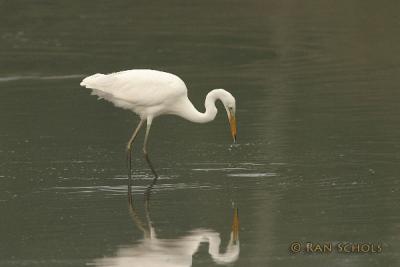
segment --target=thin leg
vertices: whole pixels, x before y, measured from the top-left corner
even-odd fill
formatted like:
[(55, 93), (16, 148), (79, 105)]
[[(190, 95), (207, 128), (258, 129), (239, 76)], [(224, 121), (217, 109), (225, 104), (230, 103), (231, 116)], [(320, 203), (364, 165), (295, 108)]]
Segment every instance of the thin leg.
[(133, 201), (130, 201), (129, 204), (129, 212), (132, 219), (135, 224), (143, 233), (145, 238), (149, 238), (151, 235), (149, 227), (149, 224), (145, 225), (142, 220), (141, 220), (138, 212), (134, 205)]
[(133, 133), (127, 145), (127, 158), (128, 176), (128, 194), (129, 202), (133, 201), (132, 200), (131, 189), (131, 183), (132, 185), (131, 178), (131, 173), (132, 165), (131, 161), (132, 149), (132, 145), (136, 138), (144, 122), (144, 120), (141, 120), (136, 128)]
[(154, 237), (155, 237), (155, 232), (152, 223), (150, 215), (150, 210), (149, 205), (151, 192), (153, 188), (157, 181), (157, 177), (154, 177), (153, 181), (152, 182), (147, 188), (144, 194), (145, 208), (145, 215), (146, 223), (143, 222), (140, 218), (138, 210), (135, 208), (133, 200), (129, 202), (129, 212), (132, 219), (136, 226), (143, 232), (144, 236), (144, 238), (148, 239)]
[(155, 236), (154, 227), (153, 229), (150, 213), (150, 199), (153, 188), (157, 182), (158, 178), (159, 177), (155, 176), (152, 182), (147, 188), (144, 194), (144, 204), (146, 220), (148, 229), (149, 229), (149, 233), (150, 237), (154, 237)]
[(149, 132), (151, 127), (152, 122), (152, 118), (148, 118), (147, 121), (147, 125), (145, 137), (144, 142), (143, 150), (145, 158), (150, 168), (153, 173), (153, 174), (157, 179), (158, 177), (158, 175), (155, 170), (152, 164), (148, 155), (147, 148)]

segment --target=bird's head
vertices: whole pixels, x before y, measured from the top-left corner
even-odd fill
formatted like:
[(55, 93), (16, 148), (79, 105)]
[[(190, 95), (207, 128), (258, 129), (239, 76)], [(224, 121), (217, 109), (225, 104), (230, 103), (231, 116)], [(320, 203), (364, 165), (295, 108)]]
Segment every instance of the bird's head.
[(214, 119), (217, 113), (217, 109), (214, 103), (218, 100), (221, 101), (225, 108), (227, 113), (230, 126), (230, 128), (234, 143), (236, 143), (237, 131), (236, 116), (235, 118), (236, 110), (236, 103), (235, 99), (232, 94), (227, 91), (223, 89), (214, 89), (208, 93), (205, 101), (206, 113), (209, 118), (206, 122)]
[(230, 126), (231, 132), (233, 139), (234, 143), (236, 143), (237, 133), (237, 129), (236, 118), (235, 113), (236, 115), (236, 103), (235, 99), (229, 92), (225, 91), (226, 93), (221, 97), (221, 101), (223, 104), (225, 108), (227, 113)]

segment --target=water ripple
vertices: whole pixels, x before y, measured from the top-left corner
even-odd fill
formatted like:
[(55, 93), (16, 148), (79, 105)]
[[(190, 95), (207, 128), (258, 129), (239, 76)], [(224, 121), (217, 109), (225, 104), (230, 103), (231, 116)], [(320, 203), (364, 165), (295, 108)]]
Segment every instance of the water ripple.
[(274, 177), (279, 175), (276, 173), (235, 173), (233, 174), (228, 174), (228, 176), (233, 177), (246, 177), (250, 178), (261, 177)]
[(6, 76), (0, 77), (0, 82), (20, 81), (21, 80), (59, 80), (72, 79), (81, 78), (85, 76), (86, 75), (78, 74), (72, 74), (70, 75), (63, 75), (43, 76), (37, 76), (33, 75), (21, 76)]

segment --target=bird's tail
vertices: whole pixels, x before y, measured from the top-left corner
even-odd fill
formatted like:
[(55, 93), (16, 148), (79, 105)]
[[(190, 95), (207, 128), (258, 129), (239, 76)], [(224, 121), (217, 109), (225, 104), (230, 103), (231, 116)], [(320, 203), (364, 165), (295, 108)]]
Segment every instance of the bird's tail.
[(113, 79), (114, 78), (109, 75), (105, 75), (100, 73), (98, 73), (87, 77), (83, 79), (80, 85), (87, 88), (92, 89), (92, 90), (91, 94), (94, 95), (98, 96), (98, 99), (105, 99), (109, 101), (113, 102), (113, 97), (112, 93), (107, 90), (112, 85)]
[(106, 75), (99, 73), (96, 74), (92, 75), (85, 78), (84, 78), (80, 84), (82, 86), (87, 88), (96, 89), (102, 89), (100, 88), (104, 81), (104, 78)]

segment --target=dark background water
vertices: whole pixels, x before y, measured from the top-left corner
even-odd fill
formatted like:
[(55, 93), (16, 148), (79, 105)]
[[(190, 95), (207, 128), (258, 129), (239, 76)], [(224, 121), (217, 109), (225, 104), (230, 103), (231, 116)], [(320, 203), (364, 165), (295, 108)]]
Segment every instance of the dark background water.
[[(152, 222), (159, 238), (169, 240), (187, 236), (195, 229), (204, 228), (221, 234), (221, 251), (228, 242), (232, 216), (232, 201), (240, 210), (240, 255), (234, 266), (398, 266), (400, 261), (400, 185), (399, 181), (400, 139), (400, 27), (399, 2), (379, 3), (375, 1), (338, 1), (332, 2), (296, 1), (0, 1), (0, 266), (83, 266), (103, 257), (116, 257), (123, 247), (134, 251), (143, 243), (143, 235), (129, 217), (126, 198), (125, 145), (137, 121), (135, 115), (92, 97), (78, 84), (83, 76), (99, 72), (104, 73), (133, 68), (153, 68), (178, 74), (187, 83), (191, 100), (201, 111), (206, 93), (213, 88), (226, 88), (236, 97), (238, 106), (239, 147), (230, 148), (230, 136), (224, 112), (213, 122), (205, 125), (196, 125), (175, 117), (159, 117), (153, 123), (150, 144), (152, 159), (161, 177), (154, 189), (150, 205)], [(291, 254), (288, 248), (292, 241), (308, 242), (366, 242), (383, 245), (381, 254)], [(137, 148), (134, 156), (135, 200), (143, 215), (143, 192), (151, 180), (151, 173)], [(193, 257), (193, 266), (216, 266), (208, 253), (208, 245), (204, 243)]]

